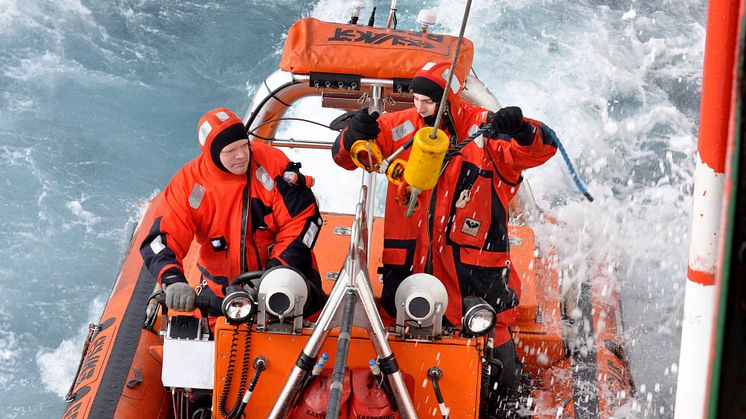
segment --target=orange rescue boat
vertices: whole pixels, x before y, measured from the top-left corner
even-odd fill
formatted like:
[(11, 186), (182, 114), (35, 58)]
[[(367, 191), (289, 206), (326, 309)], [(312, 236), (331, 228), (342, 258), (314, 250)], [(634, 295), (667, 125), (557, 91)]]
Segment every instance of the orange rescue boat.
[[(519, 272), (523, 288), (513, 335), (519, 357), (533, 380), (533, 395), (523, 406), (508, 406), (499, 412), (486, 412), (486, 352), (491, 347), (487, 337), (470, 335), (462, 328), (443, 328), (435, 314), (443, 309), (437, 295), (418, 288), (431, 309), (405, 320), (420, 327), (384, 328), (374, 306), (382, 288), (379, 275), (385, 219), (372, 216), (376, 196), (363, 185), (355, 214), (323, 214), (324, 222), (315, 250), (329, 302), (315, 322), (304, 321), (292, 310), (293, 292), (287, 289), (287, 306), (273, 307), (261, 285), (261, 274), (238, 281), (259, 282), (257, 293), (229, 294), (223, 304), (227, 316), (219, 319), (213, 335), (193, 313), (166, 313), (158, 300), (159, 286), (143, 265), (138, 248), (147, 231), (138, 227), (99, 324), (92, 326), (63, 418), (319, 417), (387, 418), (445, 416), (453, 418), (501, 417), (509, 412), (548, 418), (606, 418), (631, 399), (634, 389), (624, 349), (618, 291), (602, 273), (583, 282), (573, 295), (561, 294), (559, 276), (553, 265), (557, 253), (537, 245), (532, 227), (524, 221), (553, 223), (540, 213), (525, 182), (511, 205), (510, 248), (514, 268)], [(276, 146), (329, 149), (330, 142), (299, 139), (279, 140), (275, 135), (287, 109), (304, 97), (321, 97), (321, 106), (346, 111), (362, 108), (368, 99), (382, 100), (388, 111), (413, 106), (408, 84), (415, 72), (430, 60), (454, 58), (455, 36), (325, 22), (307, 17), (296, 22), (289, 31), (280, 66), (260, 87), (244, 121), (254, 141), (270, 141)], [(463, 99), (496, 111), (501, 105), (471, 70), (474, 45), (465, 38), (455, 72), (466, 84)], [(190, 283), (196, 286), (200, 277), (192, 258), (184, 262)], [(150, 225), (161, 195), (152, 200), (139, 225)], [(330, 364), (346, 365), (335, 378)], [(274, 268), (262, 275), (282, 275)], [(189, 255), (198, 254), (194, 244)]]

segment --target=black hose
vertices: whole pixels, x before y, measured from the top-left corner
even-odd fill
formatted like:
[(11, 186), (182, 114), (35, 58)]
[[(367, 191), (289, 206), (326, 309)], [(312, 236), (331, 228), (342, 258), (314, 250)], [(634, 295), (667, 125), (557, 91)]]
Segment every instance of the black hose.
[(437, 367), (431, 367), (428, 371), (428, 378), (431, 380), (436, 399), (439, 405), (439, 408), (444, 419), (448, 419), (448, 409), (445, 404), (439, 385), (439, 381), (443, 374), (441, 369)]
[(350, 335), (353, 323), (353, 319), (357, 296), (353, 291), (349, 291), (346, 296), (344, 310), (342, 316), (340, 330), (338, 339), (334, 370), (333, 370), (327, 409), (327, 419), (338, 419), (344, 382), (344, 378), (346, 371), (350, 340)]
[(370, 369), (371, 367), (371, 372), (377, 385), (381, 388), (384, 393), (391, 408), (395, 412), (399, 410), (397, 402), (395, 396), (388, 380), (388, 376), (382, 372), (378, 364), (373, 360), (371, 360)]
[(254, 364), (255, 372), (249, 385), (239, 407), (238, 408), (235, 413), (234, 418), (240, 418), (243, 414), (245, 408), (262, 372), (266, 369), (267, 364), (266, 359), (262, 356), (258, 356), (255, 360)]
[(494, 328), (493, 327), (485, 338), (484, 353), (483, 352), (480, 391), (480, 396), (479, 407), (480, 417), (487, 418), (490, 404), (490, 393), (493, 389), (491, 388), (492, 384), (491, 379), (493, 365), (491, 361), (493, 357), (494, 347)]

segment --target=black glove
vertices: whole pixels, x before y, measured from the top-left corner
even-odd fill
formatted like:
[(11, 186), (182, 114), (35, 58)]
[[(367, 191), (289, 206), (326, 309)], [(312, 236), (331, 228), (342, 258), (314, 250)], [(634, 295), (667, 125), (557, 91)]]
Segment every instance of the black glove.
[(350, 150), (355, 141), (362, 140), (374, 140), (378, 137), (380, 130), (377, 120), (379, 116), (378, 112), (374, 112), (370, 115), (367, 109), (362, 109), (354, 115), (354, 117), (349, 121), (348, 130), (344, 136), (344, 146), (346, 150)]
[(523, 120), (522, 110), (518, 107), (505, 107), (496, 112), (493, 117), (491, 122), (491, 126), (495, 134), (506, 134), (514, 138), (520, 145), (530, 145), (533, 139), (533, 127), (528, 123)]

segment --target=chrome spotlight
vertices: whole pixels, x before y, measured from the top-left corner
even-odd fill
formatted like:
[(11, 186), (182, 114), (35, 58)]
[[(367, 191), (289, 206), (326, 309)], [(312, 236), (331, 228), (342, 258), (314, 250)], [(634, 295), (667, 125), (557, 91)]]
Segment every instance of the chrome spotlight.
[(448, 295), (442, 282), (432, 275), (423, 273), (409, 275), (399, 286), (395, 294), (395, 302), (397, 310), (397, 333), (408, 338), (423, 339), (433, 339), (441, 335), (442, 329), (442, 318), (447, 308), (448, 302)]
[(495, 309), (480, 297), (474, 296), (468, 296), (463, 298), (462, 336), (467, 337), (481, 336), (485, 334), (495, 326), (497, 315)]
[(308, 297), (308, 287), (302, 274), (294, 268), (283, 266), (277, 266), (266, 271), (262, 276), (258, 288), (258, 325), (259, 330), (287, 333), (298, 332), (302, 329), (303, 309)]
[(221, 306), (222, 311), (229, 324), (240, 324), (248, 322), (254, 312), (254, 301), (248, 292), (240, 286), (235, 285), (231, 285), (226, 288), (226, 295)]

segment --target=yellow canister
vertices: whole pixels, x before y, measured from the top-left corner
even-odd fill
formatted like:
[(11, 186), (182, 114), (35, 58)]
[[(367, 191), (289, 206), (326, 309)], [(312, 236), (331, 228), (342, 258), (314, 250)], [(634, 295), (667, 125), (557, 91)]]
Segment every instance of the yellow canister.
[(415, 134), (411, 152), (404, 173), (404, 178), (408, 185), (423, 191), (431, 189), (436, 185), (444, 158), (449, 146), (449, 139), (446, 133), (441, 130), (437, 130), (436, 139), (429, 138), (434, 128), (430, 127), (423, 127)]

